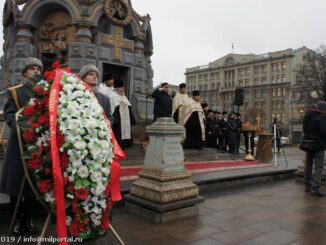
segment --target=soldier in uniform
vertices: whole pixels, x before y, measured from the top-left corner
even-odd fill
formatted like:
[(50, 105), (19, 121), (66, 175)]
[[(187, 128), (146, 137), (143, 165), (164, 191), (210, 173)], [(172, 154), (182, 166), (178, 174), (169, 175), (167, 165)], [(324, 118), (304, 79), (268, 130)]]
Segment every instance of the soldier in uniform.
[(13, 87), (9, 88), (6, 95), (8, 97), (4, 107), (4, 116), (6, 124), (11, 128), (4, 160), (4, 165), (0, 183), (0, 192), (10, 195), (11, 200), (11, 204), (21, 201), (17, 216), (13, 230), (13, 233), (17, 235), (23, 235), (29, 233), (34, 233), (39, 230), (33, 222), (31, 211), (35, 197), (30, 187), (26, 182), (22, 200), (17, 200), (22, 181), (24, 174), (24, 170), (21, 159), (21, 153), (19, 148), (19, 144), (16, 126), (15, 114), (29, 102), (31, 90), (36, 82), (35, 77), (42, 72), (43, 68), (42, 62), (36, 58), (31, 57), (26, 59), (22, 70), (22, 74), (24, 77), (24, 83)]
[(96, 66), (92, 65), (86, 65), (80, 69), (79, 75), (83, 82), (87, 83), (90, 87), (95, 95), (99, 103), (103, 109), (106, 116), (110, 121), (111, 122), (113, 122), (113, 118), (111, 115), (111, 107), (109, 98), (105, 95), (101, 93), (100, 92), (98, 87), (99, 73), (99, 72)]

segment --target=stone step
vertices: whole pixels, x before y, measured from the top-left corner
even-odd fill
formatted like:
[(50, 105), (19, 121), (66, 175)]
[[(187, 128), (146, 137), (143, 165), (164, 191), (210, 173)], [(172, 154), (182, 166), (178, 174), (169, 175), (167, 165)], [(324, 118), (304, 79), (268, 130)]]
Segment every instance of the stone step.
[[(184, 149), (185, 161), (190, 162), (201, 162), (219, 160), (235, 160), (244, 159), (245, 155), (243, 154), (239, 154), (234, 156), (233, 154), (223, 153), (217, 153), (217, 150), (213, 148), (204, 148), (200, 150), (194, 150)], [(145, 150), (141, 150), (141, 145), (133, 145), (133, 146), (125, 150), (128, 159), (120, 162), (122, 166), (143, 165), (144, 160), (145, 156)]]

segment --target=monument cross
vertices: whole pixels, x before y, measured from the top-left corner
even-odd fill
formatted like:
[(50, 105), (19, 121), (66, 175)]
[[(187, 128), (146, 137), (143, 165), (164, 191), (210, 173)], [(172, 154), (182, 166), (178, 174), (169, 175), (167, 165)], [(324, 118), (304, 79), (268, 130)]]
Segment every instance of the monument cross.
[(134, 45), (133, 41), (125, 39), (124, 40), (122, 36), (123, 32), (123, 28), (119, 26), (115, 26), (115, 33), (113, 37), (111, 35), (107, 35), (103, 36), (102, 42), (109, 45), (114, 46), (114, 59), (120, 61), (121, 59), (121, 54), (122, 48), (130, 49), (132, 52), (134, 49)]

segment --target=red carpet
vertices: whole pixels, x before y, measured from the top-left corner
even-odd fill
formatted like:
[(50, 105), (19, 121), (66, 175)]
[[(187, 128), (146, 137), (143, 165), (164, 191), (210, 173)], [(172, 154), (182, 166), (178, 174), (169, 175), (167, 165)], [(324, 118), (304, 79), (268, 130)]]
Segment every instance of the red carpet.
[[(271, 166), (271, 164), (263, 164), (259, 163), (259, 164), (255, 161), (235, 161), (223, 162), (211, 161), (209, 162), (191, 162), (185, 163), (185, 167), (190, 173), (194, 174), (199, 173), (203, 173), (219, 171), (223, 171), (241, 169), (251, 168), (266, 167)], [(137, 179), (138, 177), (138, 172), (141, 171), (142, 167), (140, 166), (132, 166), (128, 167), (121, 167), (121, 181), (125, 181)]]

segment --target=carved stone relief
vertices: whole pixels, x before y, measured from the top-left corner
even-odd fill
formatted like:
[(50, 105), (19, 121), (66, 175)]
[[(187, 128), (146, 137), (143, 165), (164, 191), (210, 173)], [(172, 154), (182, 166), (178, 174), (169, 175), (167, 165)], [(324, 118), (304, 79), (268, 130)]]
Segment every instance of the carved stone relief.
[(70, 16), (67, 12), (63, 11), (58, 11), (50, 14), (46, 16), (44, 20), (40, 23), (38, 31), (38, 46), (37, 44), (39, 54), (44, 53), (55, 53), (59, 54), (66, 55), (68, 51), (68, 47), (69, 43), (76, 41), (76, 28), (72, 25)]
[(130, 6), (124, 2), (120, 0), (105, 0), (104, 5), (104, 10), (106, 15), (110, 20), (113, 23), (120, 26), (125, 26), (129, 24), (131, 20), (132, 16), (132, 10)]

